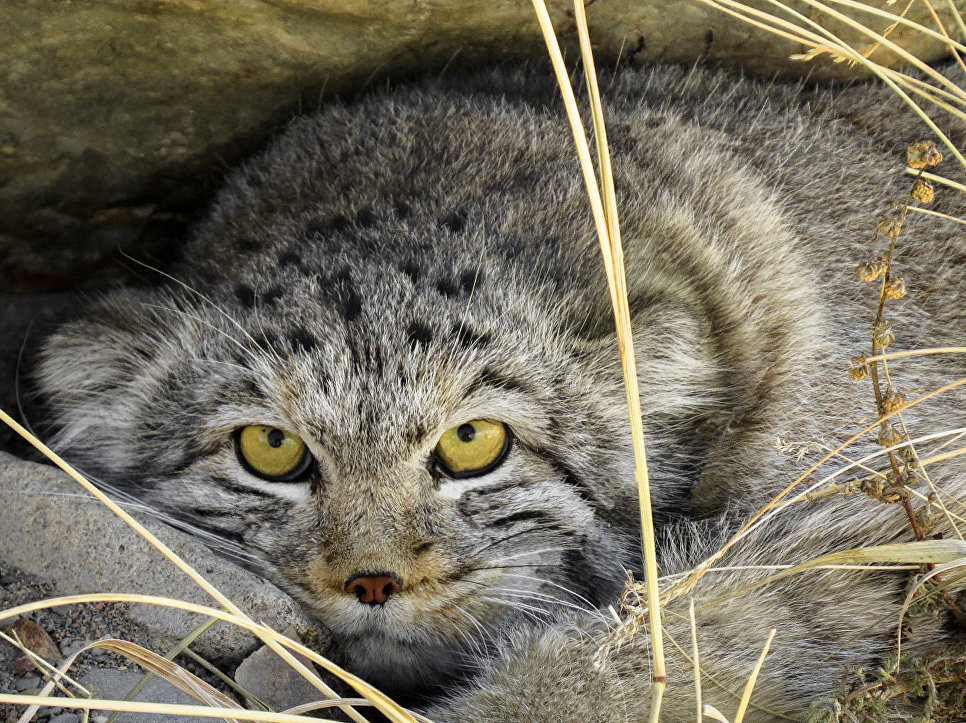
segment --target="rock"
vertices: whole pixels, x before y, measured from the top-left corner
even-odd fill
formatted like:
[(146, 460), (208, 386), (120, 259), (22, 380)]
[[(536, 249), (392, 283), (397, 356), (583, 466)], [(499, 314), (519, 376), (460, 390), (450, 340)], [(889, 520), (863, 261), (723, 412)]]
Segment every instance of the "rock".
[[(384, 76), (400, 77), (457, 63), (471, 66), (534, 59), (545, 63), (545, 50), (530, 2), (519, 0), (421, 0), (417, 2), (284, 0), (242, 3), (231, 0), (133, 0), (39, 3), (34, 0), (5, 0), (0, 11), (0, 287), (36, 291), (75, 288), (86, 275), (114, 267), (102, 262), (122, 245), (140, 257), (159, 258), (226, 166), (245, 154), (294, 113), (315, 108), (323, 96), (357, 90)], [(822, 57), (808, 63), (788, 60), (805, 47), (755, 28), (696, 0), (601, 0), (587, 4), (590, 28), (600, 65), (628, 62), (693, 62), (698, 58), (767, 76), (851, 79), (867, 71)], [(927, 62), (946, 53), (943, 44), (899, 25), (889, 37)], [(550, 0), (551, 12), (565, 50), (574, 58), (577, 45), (570, 0)], [(870, 40), (839, 22), (833, 29), (858, 48)], [(924, 3), (913, 3), (907, 17), (933, 26)], [(828, 19), (803, 2), (790, 2), (791, 7), (817, 20)], [(883, 32), (890, 23), (864, 13), (856, 16)], [(947, 28), (955, 27), (945, 3), (934, 3)], [(872, 6), (898, 11), (888, 0), (869, 0)], [(896, 61), (889, 51), (877, 50), (879, 62)], [(753, 6), (776, 12), (765, 0), (751, 0)], [(857, 14), (845, 6), (834, 6), (844, 14)]]
[[(144, 675), (131, 671), (122, 671), (111, 669), (93, 669), (78, 682), (91, 690), (95, 697), (116, 700), (124, 699)], [(197, 706), (198, 702), (166, 681), (153, 677), (133, 700)], [(121, 713), (117, 719), (117, 723), (210, 723), (215, 719), (190, 716), (179, 716), (139, 713)]]
[[(324, 697), (317, 689), (283, 661), (279, 655), (266, 646), (262, 646), (243, 661), (235, 672), (235, 680), (240, 686), (254, 695), (273, 710), (282, 711), (298, 705), (319, 700)], [(297, 654), (295, 657), (312, 670), (314, 670), (312, 662)], [(284, 634), (301, 643), (294, 630), (288, 629)]]
[(50, 661), (58, 661), (61, 657), (61, 652), (45, 630), (32, 620), (21, 618), (7, 628), (8, 635), (17, 639), (29, 650), (37, 655)]
[(77, 714), (71, 713), (61, 713), (52, 717), (48, 721), (48, 723), (79, 723), (81, 717)]
[(34, 675), (17, 679), (13, 681), (13, 687), (18, 691), (24, 691), (36, 689), (39, 689), (41, 683), (41, 677)]
[[(91, 497), (73, 480), (50, 466), (23, 461), (0, 452), (0, 493), (5, 501), (0, 507), (0, 558), (27, 573), (56, 583), (58, 595), (98, 592), (132, 592), (154, 594), (218, 607), (199, 587), (105, 507)], [(318, 647), (326, 641), (319, 638), (317, 626), (288, 595), (253, 573), (214, 555), (210, 550), (184, 534), (154, 520), (143, 520), (145, 525), (247, 613), (279, 630), (292, 627)], [(111, 610), (91, 615), (110, 629), (91, 631), (95, 635), (111, 634), (123, 638), (126, 623), (147, 631), (151, 648), (163, 654), (202, 622), (202, 618), (176, 609), (150, 605), (129, 605), (124, 618), (108, 614)], [(207, 658), (226, 664), (238, 663), (256, 644), (256, 638), (245, 630), (219, 622), (192, 644), (193, 649)]]

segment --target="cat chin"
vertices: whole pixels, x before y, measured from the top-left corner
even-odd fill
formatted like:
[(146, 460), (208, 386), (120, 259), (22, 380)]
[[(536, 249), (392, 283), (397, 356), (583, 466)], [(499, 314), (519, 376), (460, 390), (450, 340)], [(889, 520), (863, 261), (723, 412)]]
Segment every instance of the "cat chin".
[(397, 637), (375, 632), (366, 633), (337, 640), (338, 649), (352, 672), (398, 700), (414, 702), (425, 696), (430, 695), (458, 675), (466, 668), (467, 654), (452, 646), (404, 642)]

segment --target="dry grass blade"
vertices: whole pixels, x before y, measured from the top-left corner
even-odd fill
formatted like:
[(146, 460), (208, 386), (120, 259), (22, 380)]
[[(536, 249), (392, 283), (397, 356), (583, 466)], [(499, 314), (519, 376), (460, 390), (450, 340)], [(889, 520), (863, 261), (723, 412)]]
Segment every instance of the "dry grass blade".
[(709, 601), (705, 605), (709, 607), (726, 600), (734, 598), (766, 585), (808, 570), (830, 565), (847, 565), (881, 563), (943, 564), (966, 558), (966, 541), (950, 539), (946, 540), (941, 539), (898, 543), (839, 551), (817, 557), (761, 579), (751, 585)]
[[(229, 718), (241, 721), (263, 721), (267, 723), (339, 723), (335, 720), (261, 711), (254, 711), (238, 708), (215, 708), (198, 705), (170, 704), (163, 704), (133, 701), (123, 701), (87, 698), (77, 698), (69, 700), (69, 707), (77, 709), (115, 711), (161, 715), (192, 716), (206, 718)], [(0, 703), (30, 706), (63, 706), (66, 699), (32, 695), (17, 695), (0, 693)]]
[(638, 485), (648, 598), (649, 617), (653, 660), (652, 678), (653, 682), (650, 715), (652, 722), (658, 719), (666, 678), (660, 611), (655, 543), (640, 401), (637, 382), (637, 373), (616, 202), (599, 93), (597, 86), (584, 9), (581, 0), (575, 0), (575, 15), (591, 98), (601, 173), (600, 184), (596, 178), (584, 128), (580, 118), (574, 94), (545, 3), (541, 0), (532, 1), (551, 58), (571, 127), (598, 235), (615, 317), (630, 420), (635, 463), (635, 477)]
[[(179, 665), (141, 646), (127, 641), (115, 639), (106, 639), (90, 644), (88, 648), (98, 648), (118, 653), (165, 680), (172, 685), (201, 703), (213, 707), (233, 709), (237, 707), (237, 702), (230, 698)], [(235, 719), (226, 718), (229, 722)]]
[[(193, 630), (163, 657), (168, 661), (172, 661), (190, 645), (195, 640), (202, 634), (219, 621), (214, 618), (210, 618)], [(131, 690), (124, 697), (125, 700), (133, 700), (149, 682), (154, 677), (154, 673), (148, 670)], [(115, 713), (107, 719), (107, 723), (113, 723), (119, 714)]]
[(699, 647), (697, 637), (697, 630), (694, 601), (693, 596), (689, 601), (689, 618), (692, 648), (692, 653), (693, 673), (695, 685), (696, 719), (697, 723), (701, 723), (703, 711)]
[(759, 674), (777, 631), (773, 628), (770, 632), (768, 637), (765, 643), (761, 654), (747, 682), (737, 711), (734, 719), (734, 723), (741, 723), (746, 713)]
[[(292, 668), (329, 699), (340, 697), (314, 673), (288, 651), (289, 643), (293, 643), (266, 626), (257, 625), (236, 605), (213, 586), (208, 581), (75, 469), (4, 412), (0, 409), (0, 419), (81, 485), (159, 551), (230, 613), (236, 624), (247, 623), (263, 643), (279, 655)], [(394, 723), (411, 723), (415, 720), (407, 711), (373, 687), (320, 656), (313, 654), (318, 663), (353, 687), (362, 695), (373, 702), (374, 706)], [(342, 711), (357, 723), (366, 723), (366, 719), (353, 709), (346, 706)]]

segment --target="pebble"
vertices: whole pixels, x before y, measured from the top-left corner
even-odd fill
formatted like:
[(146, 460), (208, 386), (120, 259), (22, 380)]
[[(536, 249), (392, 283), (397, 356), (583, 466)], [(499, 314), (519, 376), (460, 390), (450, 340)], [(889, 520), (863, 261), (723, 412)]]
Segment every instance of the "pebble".
[(38, 688), (41, 681), (40, 677), (36, 676), (28, 676), (26, 677), (15, 680), (13, 684), (16, 690), (21, 691), (25, 691), (32, 688)]
[(79, 723), (80, 719), (80, 715), (73, 713), (61, 713), (49, 719), (48, 723)]

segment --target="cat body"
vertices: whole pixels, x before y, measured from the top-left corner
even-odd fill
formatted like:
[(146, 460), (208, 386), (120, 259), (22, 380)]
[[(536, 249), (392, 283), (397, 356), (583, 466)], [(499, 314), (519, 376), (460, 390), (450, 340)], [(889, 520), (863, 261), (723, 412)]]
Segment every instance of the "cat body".
[[(57, 448), (86, 471), (135, 495), (282, 585), (331, 630), (350, 669), (393, 694), (423, 697), (434, 720), (637, 720), (646, 716), (649, 675), (644, 632), (611, 656), (602, 671), (591, 666), (629, 570), (642, 577), (633, 458), (613, 319), (593, 222), (553, 79), (528, 69), (437, 79), (331, 106), (318, 115), (299, 118), (260, 155), (232, 174), (169, 281), (154, 290), (119, 290), (49, 338), (39, 369), (40, 388), (50, 404)], [(875, 215), (908, 191), (901, 150), (920, 133), (875, 105), (894, 102), (880, 89), (858, 88), (840, 97), (691, 70), (655, 68), (617, 73), (603, 82), (623, 235), (662, 575), (686, 570), (713, 552), (746, 519), (808, 466), (775, 447), (777, 437), (801, 443), (849, 437), (876, 414), (870, 384), (849, 379), (847, 359), (868, 348), (879, 293), (851, 273), (868, 254)], [(780, 630), (754, 698), (763, 707), (795, 715), (832, 692), (844, 664), (873, 662), (890, 647), (909, 577), (892, 572), (817, 570), (714, 604), (708, 603), (775, 570), (760, 567), (796, 563), (830, 551), (914, 539), (902, 508), (853, 496), (790, 506), (720, 562), (733, 570), (706, 574), (695, 592), (703, 665), (726, 686), (739, 692), (770, 627)], [(966, 243), (955, 224), (910, 216), (896, 255), (913, 293), (886, 308), (903, 348), (963, 343)], [(290, 432), (304, 442), (310, 462), (297, 479), (264, 480), (246, 468), (238, 430), (258, 426)], [(468, 475), (449, 474), (439, 458), (442, 437), (474, 420), (489, 420), (507, 434), (497, 463)], [(954, 390), (904, 415), (914, 436), (966, 426), (964, 396)], [(902, 388), (933, 390), (962, 374), (962, 360), (935, 355), (892, 367)], [(693, 715), (690, 663), (671, 647), (667, 718)], [(966, 493), (961, 456), (928, 468), (952, 496)], [(912, 646), (926, 647), (952, 635), (944, 617), (919, 622)], [(669, 634), (682, 646), (689, 638), (687, 622), (673, 606), (664, 617)], [(852, 460), (881, 449), (868, 436), (846, 452)], [(714, 687), (705, 698), (726, 710), (733, 699)], [(750, 718), (768, 721), (775, 714), (753, 709)], [(939, 210), (962, 213), (950, 199)]]

